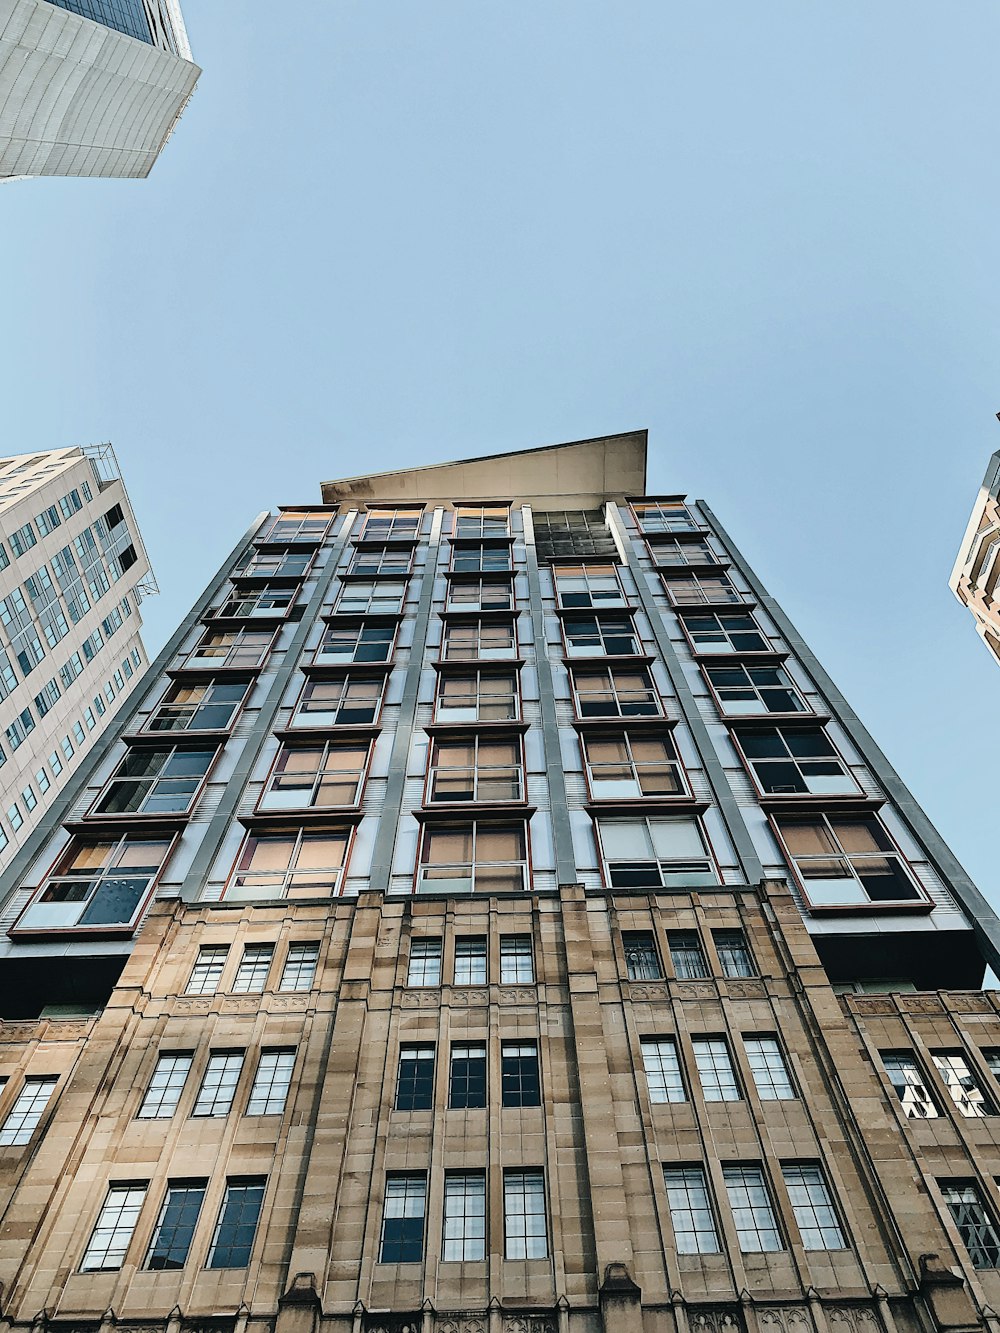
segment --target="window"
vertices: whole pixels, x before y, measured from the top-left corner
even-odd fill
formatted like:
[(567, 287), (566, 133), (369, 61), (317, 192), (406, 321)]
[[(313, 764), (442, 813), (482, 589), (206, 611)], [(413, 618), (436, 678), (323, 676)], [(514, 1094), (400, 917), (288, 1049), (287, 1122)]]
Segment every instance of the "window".
[(537, 1041), (503, 1041), (501, 1045), (501, 1099), (503, 1107), (531, 1107), (540, 1105), (540, 1080)]
[(334, 610), (337, 615), (397, 614), (401, 611), (406, 597), (407, 583), (404, 579), (388, 580), (354, 581), (342, 585)]
[(572, 657), (617, 656), (632, 656), (642, 652), (642, 648), (630, 617), (573, 616), (564, 618), (563, 625), (567, 654)]
[(81, 1263), (81, 1271), (116, 1270), (121, 1268), (144, 1202), (147, 1186), (145, 1181), (109, 1186), (108, 1192)]
[[(30, 710), (26, 708), (19, 715), (10, 726), (6, 727), (6, 736), (12, 751), (17, 749), (35, 727), (35, 722)], [(73, 751), (70, 745), (70, 756)]]
[(635, 502), (632, 506), (638, 525), (643, 533), (693, 532), (698, 530), (698, 525), (685, 503), (679, 500)]
[(499, 547), (472, 546), (452, 549), (452, 570), (457, 573), (488, 573), (511, 572), (512, 568), (510, 548), (506, 546)]
[(692, 1046), (705, 1100), (711, 1102), (743, 1100), (726, 1041), (722, 1038), (694, 1038)]
[(90, 706), (84, 708), (84, 717), (88, 730), (92, 730), (95, 729), (97, 724), (95, 715), (93, 710)]
[(881, 1057), (887, 1073), (907, 1118), (929, 1119), (938, 1117), (938, 1109), (925, 1081), (923, 1073), (914, 1057), (904, 1052), (891, 1053), (883, 1052)]
[(333, 897), (339, 892), (350, 832), (348, 828), (323, 830), (311, 833), (301, 829), (283, 834), (249, 836), (240, 855), (226, 892), (229, 899), (273, 897)]
[(249, 691), (249, 683), (238, 681), (212, 681), (207, 683), (193, 684), (173, 683), (161, 702), (153, 712), (146, 725), (148, 731), (181, 731), (228, 730), (235, 714)]
[(491, 673), (478, 671), (465, 674), (442, 674), (439, 679), (435, 716), (436, 720), (444, 722), (508, 721), (518, 720), (519, 715), (519, 702), (517, 676), (515, 672)]
[(530, 935), (502, 935), (500, 941), (500, 984), (533, 984), (534, 977), (532, 943)]
[(51, 786), (51, 782), (45, 769), (43, 768), (36, 771), (35, 778), (41, 793), (45, 794)]
[(841, 1250), (846, 1248), (845, 1241), (822, 1169), (817, 1164), (782, 1164), (782, 1173), (805, 1250)]
[(646, 818), (601, 818), (596, 820), (608, 881), (611, 887), (637, 888), (707, 885), (717, 883), (717, 877), (697, 820), (687, 816), (662, 816)]
[(653, 1037), (641, 1039), (643, 1063), (651, 1103), (674, 1103), (685, 1102), (687, 1098), (675, 1039), (670, 1037)]
[(379, 1258), (382, 1263), (420, 1262), (423, 1256), (424, 1225), (426, 1194), (426, 1175), (422, 1173), (396, 1173), (386, 1176), (386, 1188)]
[(486, 1181), (484, 1172), (445, 1172), (442, 1255), (442, 1261), (478, 1261), (486, 1258)]
[(740, 604), (743, 598), (726, 574), (713, 575), (703, 574), (699, 576), (664, 578), (664, 586), (672, 605), (680, 607), (699, 605), (727, 604)]
[(594, 718), (652, 716), (661, 715), (661, 706), (649, 672), (645, 667), (633, 668), (573, 668), (571, 672), (576, 714), (581, 719)]
[(978, 1186), (973, 1181), (957, 1181), (942, 1186), (943, 1199), (959, 1232), (975, 1268), (980, 1269), (1000, 1267), (1000, 1237), (995, 1224), (985, 1205)]
[(62, 772), (63, 765), (57, 751), (53, 751), (48, 761), (54, 775), (57, 776)]
[(782, 667), (743, 665), (707, 667), (707, 676), (717, 696), (721, 711), (727, 716), (796, 713), (809, 711), (796, 688)]
[(288, 543), (307, 542), (313, 545), (319, 545), (326, 533), (332, 516), (328, 513), (314, 512), (284, 512), (275, 517), (256, 539), (258, 544), (271, 543)]
[(671, 1167), (664, 1166), (663, 1170), (668, 1204), (677, 1252), (684, 1254), (708, 1253), (715, 1254), (720, 1252), (720, 1245), (704, 1171), (701, 1166)]
[(399, 550), (388, 547), (356, 548), (348, 572), (352, 575), (387, 576), (408, 574), (410, 570), (412, 547)]
[(263, 589), (257, 592), (250, 592), (243, 594), (234, 593), (213, 613), (224, 618), (255, 619), (283, 619), (297, 596), (296, 590), (271, 590)]
[(32, 526), (28, 523), (14, 531), (9, 538), (11, 550), (17, 558), (36, 544), (36, 538)]
[(487, 942), (485, 937), (477, 936), (457, 937), (455, 944), (454, 985), (486, 985), (488, 980), (487, 969)]
[(548, 1253), (544, 1173), (540, 1170), (504, 1170), (504, 1183), (505, 1259), (522, 1259), (545, 1258)]
[(742, 930), (714, 930), (713, 937), (723, 976), (730, 978), (752, 978), (758, 975), (754, 962)]
[(457, 1043), (452, 1045), (451, 1052), (449, 1086), (449, 1107), (456, 1109), (468, 1109), (486, 1107), (486, 1048), (484, 1044)]
[(301, 580), (307, 571), (311, 558), (310, 554), (305, 552), (279, 551), (258, 551), (237, 571), (238, 578)]
[(665, 736), (646, 736), (621, 733), (613, 736), (585, 735), (583, 739), (584, 752), (591, 795), (596, 800), (625, 800), (688, 794), (672, 738)]
[(266, 1182), (262, 1177), (243, 1180), (231, 1180), (227, 1182), (226, 1191), (211, 1246), (207, 1265), (209, 1269), (247, 1267), (249, 1260), (263, 1199)]
[(744, 1044), (756, 1090), (761, 1100), (796, 1100), (796, 1093), (779, 1043), (776, 1038), (744, 1035)]
[[(499, 611), (509, 611), (513, 609), (514, 603), (513, 587), (508, 580), (497, 581), (484, 578), (467, 581), (453, 581), (449, 582), (447, 609), (466, 612)], [(508, 555), (506, 551), (500, 554)]]
[(712, 654), (717, 653), (746, 653), (770, 651), (772, 647), (750, 615), (744, 614), (714, 612), (700, 615), (688, 615), (681, 620), (695, 652)]
[(675, 538), (665, 538), (649, 543), (650, 554), (656, 566), (665, 568), (708, 565), (713, 565), (721, 563), (706, 539), (682, 540)]
[(783, 1244), (777, 1221), (762, 1171), (759, 1167), (740, 1165), (724, 1167), (723, 1174), (741, 1249), (744, 1254), (782, 1250)]
[(654, 936), (649, 932), (628, 931), (622, 933), (628, 979), (635, 981), (660, 980), (663, 975)]
[(418, 538), (423, 509), (371, 509), (366, 512), (362, 539), (370, 541), (413, 540)]
[(174, 1270), (182, 1268), (187, 1260), (208, 1183), (201, 1180), (169, 1182), (144, 1266), (150, 1270)]
[(0, 1130), (0, 1146), (22, 1146), (29, 1142), (58, 1083), (58, 1078), (53, 1076), (27, 1077)]
[(226, 1117), (231, 1110), (244, 1059), (244, 1051), (211, 1052), (192, 1113), (193, 1116), (216, 1117)]
[(554, 564), (552, 572), (559, 605), (567, 609), (589, 608), (607, 606), (623, 606), (627, 603), (617, 575), (617, 565), (610, 563)]
[(253, 668), (261, 664), (273, 639), (273, 633), (269, 630), (236, 629), (207, 632), (185, 660), (188, 667)]
[(960, 1115), (966, 1118), (981, 1118), (998, 1114), (996, 1107), (981, 1086), (961, 1052), (940, 1052), (931, 1054), (933, 1061)]
[(509, 507), (500, 505), (484, 506), (472, 506), (465, 505), (455, 507), (455, 537), (461, 539), (478, 539), (509, 536)]
[(439, 986), (441, 982), (442, 943), (439, 938), (417, 938), (411, 940), (407, 979), (407, 986)]
[(308, 942), (292, 942), (289, 946), (278, 989), (282, 991), (309, 991), (312, 987), (318, 961), (319, 949), (318, 943)]
[(7, 810), (7, 816), (12, 828), (15, 832), (19, 831), (25, 821), (16, 802)]
[(437, 740), (432, 744), (427, 789), (427, 800), (432, 803), (487, 802), (519, 802), (523, 800), (523, 771), (520, 740), (516, 738), (499, 738), (472, 736), (466, 739)]
[(984, 1050), (982, 1054), (994, 1078), (1000, 1080), (1000, 1050)]
[(214, 749), (193, 750), (174, 747), (161, 749), (129, 748), (95, 807), (96, 812), (115, 815), (184, 813), (189, 809), (215, 756)]
[(926, 901), (910, 877), (900, 857), (883, 826), (873, 815), (828, 816), (817, 815), (813, 817), (778, 817), (776, 824), (791, 860), (801, 880), (809, 906), (814, 908), (901, 903), (912, 904)]
[(138, 1118), (170, 1118), (175, 1112), (192, 1063), (192, 1054), (188, 1052), (176, 1052), (159, 1056), (151, 1079), (137, 1114)]
[(433, 1043), (401, 1045), (400, 1049), (394, 1108), (400, 1111), (430, 1110), (433, 1106), (435, 1062), (435, 1047)]
[(667, 938), (671, 961), (675, 976), (679, 979), (697, 979), (707, 977), (710, 973), (700, 939), (696, 931), (684, 931), (682, 932), (669, 932)]
[(316, 653), (316, 662), (341, 664), (386, 662), (390, 658), (396, 631), (395, 626), (391, 625), (367, 625), (342, 627), (331, 626), (327, 627)]
[(524, 890), (526, 878), (526, 837), (524, 825), (498, 825), (476, 822), (459, 826), (428, 827), (424, 830), (417, 890), (428, 891), (493, 893)]
[(516, 643), (514, 621), (477, 620), (472, 622), (451, 622), (445, 625), (441, 656), (445, 660), (501, 660), (516, 657)]
[(17, 931), (66, 930), (77, 928), (126, 929), (134, 924), (170, 849), (171, 838), (145, 839), (125, 836), (117, 839), (93, 840), (73, 839), (69, 848), (12, 928)]
[(734, 734), (760, 788), (767, 794), (857, 794), (861, 789), (821, 727), (798, 728), (792, 726), (748, 729), (737, 729)]
[(252, 944), (245, 947), (232, 988), (233, 993), (259, 993), (264, 990), (271, 964), (273, 953), (273, 944)]
[(229, 945), (200, 946), (197, 958), (185, 991), (189, 995), (210, 995), (216, 992), (228, 954)]
[(284, 1112), (295, 1063), (296, 1053), (294, 1048), (262, 1050), (246, 1107), (246, 1115), (280, 1115)]
[(311, 680), (307, 681), (292, 720), (294, 725), (325, 729), (335, 726), (372, 724), (377, 717), (385, 684), (385, 677), (369, 678), (350, 676), (340, 680)]
[(352, 806), (358, 803), (369, 756), (370, 744), (365, 741), (360, 743), (319, 742), (312, 745), (282, 746), (259, 804), (260, 810), (277, 810)]
[(67, 760), (72, 759), (74, 752), (74, 748), (68, 736), (62, 738), (61, 747), (64, 755)]

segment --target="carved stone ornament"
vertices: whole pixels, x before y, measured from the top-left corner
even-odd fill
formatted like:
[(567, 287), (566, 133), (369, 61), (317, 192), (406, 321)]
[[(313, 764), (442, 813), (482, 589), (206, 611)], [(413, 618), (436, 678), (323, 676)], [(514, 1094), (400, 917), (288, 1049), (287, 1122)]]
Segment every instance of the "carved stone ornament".
[(973, 994), (952, 994), (949, 998), (949, 1008), (955, 1011), (964, 1012), (984, 1012), (993, 1013), (993, 1008), (986, 993), (975, 993)]
[(501, 988), (498, 993), (499, 1002), (503, 1004), (534, 1004), (538, 998), (536, 989), (530, 988), (515, 989), (509, 988)]
[(211, 997), (194, 997), (178, 996), (174, 1001), (174, 1012), (205, 1013), (210, 1012), (213, 1001)]
[(239, 1013), (251, 1012), (256, 1013), (262, 1008), (261, 997), (230, 997), (222, 998), (221, 1008), (222, 1012), (230, 1013), (234, 1012)]
[(906, 1012), (917, 1013), (940, 1013), (945, 1010), (941, 1000), (937, 995), (927, 994), (904, 994), (898, 996), (899, 1007)]
[(502, 1326), (504, 1333), (557, 1333), (557, 1317), (553, 1315), (524, 1313), (518, 1314), (504, 1314)]
[(309, 1001), (307, 995), (275, 995), (271, 997), (268, 1007), (273, 1010), (302, 1011), (306, 1009)]
[(883, 1333), (881, 1321), (873, 1306), (860, 1303), (858, 1304), (832, 1305), (825, 1306), (826, 1317), (831, 1327), (839, 1333)]
[(467, 1315), (439, 1316), (435, 1325), (436, 1333), (486, 1333), (488, 1326), (488, 1315)]
[(691, 1306), (688, 1310), (689, 1325), (693, 1333), (743, 1333), (744, 1328), (741, 1311), (738, 1306)]
[(0, 1041), (19, 1041), (30, 1040), (41, 1036), (48, 1028), (48, 1020), (29, 1022), (0, 1022)]
[(745, 980), (737, 981), (731, 980), (726, 983), (726, 989), (730, 997), (737, 998), (766, 998), (766, 989), (764, 983), (758, 980)]
[(182, 1320), (181, 1327), (182, 1333), (233, 1333), (235, 1326), (235, 1318), (195, 1318)]
[(776, 1306), (760, 1308), (757, 1313), (758, 1323), (763, 1333), (812, 1333), (812, 1326), (808, 1309), (804, 1306)]
[(401, 997), (401, 1007), (408, 1008), (434, 1008), (439, 1006), (439, 997), (436, 992), (420, 990), (404, 990)]
[(897, 1012), (895, 1002), (891, 997), (879, 996), (864, 996), (859, 995), (850, 997), (851, 1005), (860, 1013), (872, 1015), (892, 1015)]
[(669, 989), (664, 985), (657, 985), (637, 984), (633, 983), (629, 987), (629, 993), (632, 999), (640, 1001), (657, 1000), (669, 1000)]
[(714, 983), (710, 982), (682, 981), (674, 981), (673, 986), (674, 994), (681, 999), (688, 999), (692, 998), (705, 999), (717, 998), (718, 991)]
[(488, 1004), (489, 1000), (488, 989), (484, 988), (465, 991), (452, 989), (449, 997), (451, 1005), (463, 1007), (482, 1005)]

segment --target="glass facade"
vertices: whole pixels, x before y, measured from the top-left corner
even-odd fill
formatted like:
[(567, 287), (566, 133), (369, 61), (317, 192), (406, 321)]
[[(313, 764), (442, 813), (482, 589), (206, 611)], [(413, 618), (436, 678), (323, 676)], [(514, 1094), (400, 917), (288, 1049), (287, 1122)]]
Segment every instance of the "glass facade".
[(118, 32), (147, 43), (153, 43), (153, 38), (145, 7), (141, 0), (48, 0), (55, 6), (99, 23)]

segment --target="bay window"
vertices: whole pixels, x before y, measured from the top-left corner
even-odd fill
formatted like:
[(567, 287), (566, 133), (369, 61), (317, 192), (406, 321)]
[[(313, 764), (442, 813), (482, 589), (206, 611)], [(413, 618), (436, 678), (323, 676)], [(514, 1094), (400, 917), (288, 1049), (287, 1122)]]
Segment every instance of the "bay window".
[(405, 579), (382, 579), (370, 581), (352, 581), (342, 585), (334, 609), (338, 615), (397, 614), (402, 610), (406, 595), (407, 583)]
[(584, 735), (583, 742), (590, 791), (594, 800), (629, 800), (647, 797), (682, 796), (688, 794), (672, 739), (668, 736), (647, 736), (625, 733), (612, 736)]
[(608, 606), (623, 606), (627, 604), (617, 573), (617, 567), (614, 563), (602, 562), (598, 563), (559, 563), (552, 566), (553, 579), (559, 604), (562, 608), (572, 609)]
[(273, 639), (273, 632), (268, 630), (233, 629), (235, 630), (210, 631), (206, 633), (185, 660), (185, 667), (254, 668), (261, 664)]
[(447, 660), (501, 660), (516, 657), (516, 638), (514, 621), (477, 620), (469, 623), (450, 623), (446, 625), (442, 647), (442, 659)]
[(266, 811), (311, 808), (324, 808), (355, 805), (359, 799), (370, 752), (369, 742), (347, 743), (331, 741), (308, 745), (282, 746), (259, 803), (259, 809)]
[(647, 534), (697, 531), (699, 526), (691, 512), (682, 500), (674, 501), (655, 501), (633, 502), (632, 507), (641, 531)]
[(47, 877), (12, 928), (11, 933), (81, 929), (123, 931), (134, 927), (171, 848), (172, 838), (141, 838), (125, 835), (114, 839), (92, 839), (74, 838), (53, 872)]
[(411, 561), (411, 548), (395, 549), (390, 547), (356, 548), (348, 573), (352, 575), (388, 576), (409, 574)]
[(455, 547), (452, 553), (452, 570), (457, 573), (493, 573), (510, 572), (512, 568), (510, 547), (505, 545), (500, 547), (480, 546)]
[(427, 802), (473, 802), (520, 801), (524, 799), (524, 781), (520, 739), (473, 736), (462, 740), (436, 740), (432, 746), (427, 789)]
[(607, 883), (614, 888), (690, 887), (717, 883), (718, 879), (697, 819), (686, 816), (664, 816), (643, 818), (600, 818), (596, 820)]
[(373, 723), (378, 715), (385, 686), (385, 677), (366, 678), (352, 675), (336, 680), (311, 680), (307, 681), (293, 716), (291, 724), (302, 727), (325, 728), (347, 725), (364, 725)]
[(526, 830), (524, 824), (497, 824), (477, 821), (467, 824), (424, 828), (417, 891), (429, 892), (492, 893), (524, 890), (526, 886), (527, 868)]
[(339, 893), (350, 834), (348, 827), (312, 832), (301, 830), (280, 834), (260, 834), (247, 837), (225, 895), (227, 899), (331, 897)]
[(576, 715), (581, 719), (596, 718), (651, 716), (661, 715), (662, 711), (658, 695), (647, 667), (625, 668), (621, 667), (581, 668), (571, 668), (571, 677)]
[(722, 713), (727, 716), (744, 716), (774, 713), (796, 713), (809, 711), (795, 686), (784, 669), (776, 666), (736, 664), (730, 666), (712, 666), (707, 668), (707, 677), (716, 695)]
[(680, 607), (696, 605), (728, 604), (739, 604), (743, 599), (726, 574), (711, 575), (703, 574), (699, 576), (664, 578), (664, 587), (672, 604)]
[(396, 632), (394, 624), (386, 625), (370, 625), (339, 627), (327, 626), (315, 656), (316, 662), (320, 664), (330, 663), (343, 664), (389, 661)]
[(479, 578), (467, 581), (454, 580), (449, 582), (447, 607), (449, 610), (470, 612), (491, 611), (511, 611), (514, 605), (513, 588), (509, 581), (494, 581), (484, 578)]
[(415, 540), (418, 536), (423, 510), (419, 508), (374, 508), (366, 512), (362, 538), (367, 541), (380, 541)]
[(191, 731), (228, 730), (234, 716), (251, 688), (251, 682), (221, 679), (195, 684), (173, 683), (146, 723), (145, 730), (153, 732), (168, 731)]
[(818, 908), (890, 905), (894, 904), (912, 906), (929, 902), (915, 883), (887, 832), (875, 816), (851, 815), (779, 816), (775, 821), (778, 832), (801, 882), (809, 907)]
[(435, 719), (442, 722), (461, 722), (514, 721), (519, 718), (519, 699), (517, 673), (513, 671), (497, 673), (477, 671), (459, 674), (444, 674), (439, 677)]
[(598, 656), (634, 656), (642, 651), (632, 618), (626, 616), (599, 618), (595, 616), (572, 616), (564, 618), (563, 625), (567, 655), (587, 657)]
[(837, 752), (822, 727), (815, 726), (806, 728), (789, 725), (749, 729), (736, 729), (734, 734), (760, 788), (767, 794), (813, 794), (817, 795), (860, 794), (861, 788)]
[(174, 747), (161, 749), (132, 748), (128, 751), (116, 770), (95, 807), (95, 813), (111, 815), (184, 813), (188, 811), (215, 756), (215, 749), (192, 750)]
[(455, 537), (461, 539), (478, 539), (509, 536), (509, 505), (459, 505), (455, 511)]
[(682, 618), (682, 623), (695, 652), (708, 654), (765, 652), (771, 650), (770, 644), (750, 615), (718, 612), (699, 615), (688, 615)]

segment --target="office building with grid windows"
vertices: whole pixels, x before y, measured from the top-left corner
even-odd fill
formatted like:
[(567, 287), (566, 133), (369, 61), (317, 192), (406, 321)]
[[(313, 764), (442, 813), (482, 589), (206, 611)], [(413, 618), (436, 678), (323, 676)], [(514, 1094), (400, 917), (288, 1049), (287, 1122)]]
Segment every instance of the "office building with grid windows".
[(0, 869), (9, 864), (73, 779), (82, 759), (91, 753), (148, 665), (141, 637), (141, 601), (156, 585), (111, 445), (55, 450), (0, 459)]
[(994, 1329), (1000, 1298), (1000, 1008), (983, 975), (1000, 961), (1000, 924), (706, 503), (646, 491), (646, 434), (638, 433), (324, 484), (321, 504), (280, 508), (257, 519), (2, 877), (0, 1165), (7, 1203), (0, 1239), (0, 1313), (9, 1330), (169, 1333), (920, 1333)]
[(178, 0), (0, 0), (0, 178), (59, 176), (132, 178), (147, 176), (192, 94), (201, 70), (193, 62)]

